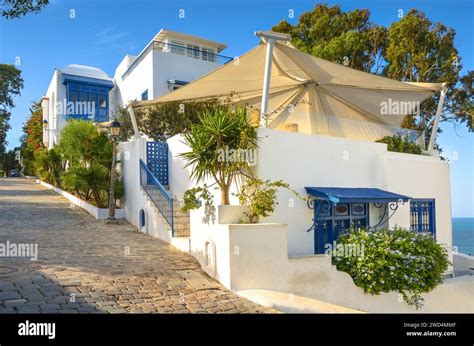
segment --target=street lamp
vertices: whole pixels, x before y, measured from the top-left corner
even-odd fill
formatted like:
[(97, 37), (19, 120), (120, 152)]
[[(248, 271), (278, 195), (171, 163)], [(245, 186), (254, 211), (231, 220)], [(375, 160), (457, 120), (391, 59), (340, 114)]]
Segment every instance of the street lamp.
[(112, 143), (112, 163), (110, 175), (109, 198), (109, 217), (106, 219), (109, 221), (116, 221), (115, 214), (115, 200), (114, 196), (115, 178), (116, 153), (116, 146), (118, 138), (120, 134), (121, 126), (120, 122), (116, 121), (111, 121), (108, 128)]

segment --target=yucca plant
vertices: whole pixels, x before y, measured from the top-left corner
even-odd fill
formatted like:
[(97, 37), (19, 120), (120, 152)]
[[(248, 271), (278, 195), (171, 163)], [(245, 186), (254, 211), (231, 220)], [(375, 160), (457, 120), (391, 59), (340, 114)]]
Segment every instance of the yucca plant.
[(229, 189), (236, 175), (240, 174), (248, 168), (248, 164), (245, 160), (241, 160), (233, 154), (246, 150), (254, 150), (257, 146), (257, 138), (256, 129), (249, 124), (247, 118), (247, 112), (245, 108), (238, 108), (233, 111), (228, 108), (222, 107), (216, 107), (201, 114), (199, 123), (191, 126), (190, 132), (183, 134), (191, 150), (180, 155), (186, 162), (186, 167), (192, 167), (191, 177), (198, 182), (203, 182), (209, 178), (213, 178), (221, 191), (221, 204), (229, 205)]

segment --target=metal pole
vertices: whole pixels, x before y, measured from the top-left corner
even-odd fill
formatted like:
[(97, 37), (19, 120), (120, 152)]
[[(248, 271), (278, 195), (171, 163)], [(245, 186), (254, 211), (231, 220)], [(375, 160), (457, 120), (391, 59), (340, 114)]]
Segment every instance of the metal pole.
[(128, 112), (130, 116), (134, 133), (134, 137), (138, 139), (139, 137), (140, 139), (140, 133), (138, 129), (136, 118), (132, 105), (129, 105), (128, 108)]
[(260, 126), (266, 128), (267, 126), (267, 120), (268, 104), (270, 84), (271, 78), (271, 74), (273, 55), (273, 51), (274, 39), (267, 39), (266, 44), (267, 45), (266, 50), (265, 68), (263, 84), (262, 99), (261, 103)]
[(265, 69), (264, 74), (262, 96), (260, 118), (260, 127), (267, 127), (269, 93), (271, 77), (271, 73), (273, 58), (273, 47), (276, 39), (283, 42), (291, 40), (291, 35), (268, 31), (256, 31), (254, 35), (263, 38), (266, 45), (266, 50)]
[(109, 197), (109, 215), (108, 220), (115, 220), (115, 200), (114, 196), (115, 178), (116, 153), (116, 140), (115, 136), (111, 136), (112, 140), (112, 163), (110, 175)]
[(439, 120), (443, 109), (445, 98), (447, 91), (446, 83), (443, 83), (439, 101), (434, 121), (432, 130), (428, 147), (427, 151), (431, 154), (433, 151), (434, 146), (438, 128), (439, 126)]

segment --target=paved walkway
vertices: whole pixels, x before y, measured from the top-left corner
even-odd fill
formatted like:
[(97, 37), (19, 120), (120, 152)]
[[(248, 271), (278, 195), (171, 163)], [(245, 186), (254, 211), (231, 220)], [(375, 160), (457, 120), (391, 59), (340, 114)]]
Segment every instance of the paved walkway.
[[(123, 313), (127, 312), (144, 313), (205, 313), (274, 312), (274, 310), (260, 306), (234, 294), (206, 275), (193, 257), (178, 250), (157, 239), (140, 233), (132, 226), (124, 221), (117, 225), (108, 225), (96, 220), (79, 208), (72, 207), (67, 200), (29, 180), (18, 178), (0, 179), (0, 313), (73, 313), (82, 312)], [(5, 257), (7, 244), (10, 251), (20, 243), (38, 244), (38, 260), (32, 262), (29, 258)]]

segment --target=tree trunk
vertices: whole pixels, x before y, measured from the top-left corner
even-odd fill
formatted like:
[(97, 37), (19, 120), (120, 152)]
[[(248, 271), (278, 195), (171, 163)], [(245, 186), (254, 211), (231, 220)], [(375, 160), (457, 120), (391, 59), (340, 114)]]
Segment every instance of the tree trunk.
[(229, 199), (229, 188), (225, 185), (221, 187), (221, 205), (228, 205), (230, 204)]

